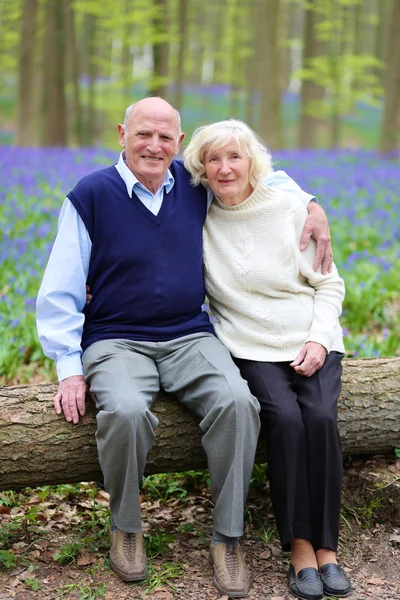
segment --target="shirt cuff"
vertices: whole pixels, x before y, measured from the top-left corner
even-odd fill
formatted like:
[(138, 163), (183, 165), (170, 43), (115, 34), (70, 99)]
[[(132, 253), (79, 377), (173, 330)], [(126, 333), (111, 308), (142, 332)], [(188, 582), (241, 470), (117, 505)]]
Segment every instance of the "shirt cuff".
[(83, 375), (83, 368), (81, 358), (81, 352), (75, 352), (75, 353), (67, 355), (63, 357), (58, 360), (56, 365), (58, 380), (59, 382), (69, 377), (79, 375)]
[(302, 191), (305, 202), (307, 204), (310, 202), (314, 202), (318, 203), (318, 201), (316, 197), (312, 195), (307, 193), (307, 192)]

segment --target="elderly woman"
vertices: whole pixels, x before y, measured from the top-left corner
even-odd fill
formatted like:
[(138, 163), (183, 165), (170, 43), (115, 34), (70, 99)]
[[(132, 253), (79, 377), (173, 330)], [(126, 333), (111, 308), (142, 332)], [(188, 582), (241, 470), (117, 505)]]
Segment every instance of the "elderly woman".
[(337, 563), (342, 467), (341, 445), (337, 425), (337, 401), (341, 387), (341, 362), (344, 350), (339, 319), (345, 287), (334, 265), (331, 273), (326, 275), (314, 271), (315, 245), (313, 241), (305, 252), (300, 252), (299, 243), (307, 212), (303, 203), (289, 193), (270, 188), (263, 182), (271, 171), (271, 157), (263, 144), (248, 126), (236, 119), (198, 128), (184, 154), (184, 164), (192, 175), (192, 184), (210, 187), (214, 195), (204, 230), (204, 262), (207, 292), (218, 336), (229, 349), (254, 395), (260, 401), (263, 430), (267, 438), (271, 496), (282, 547), (290, 551), (289, 588), (296, 597), (310, 600), (319, 599), (324, 595), (345, 596), (351, 591), (349, 581)]

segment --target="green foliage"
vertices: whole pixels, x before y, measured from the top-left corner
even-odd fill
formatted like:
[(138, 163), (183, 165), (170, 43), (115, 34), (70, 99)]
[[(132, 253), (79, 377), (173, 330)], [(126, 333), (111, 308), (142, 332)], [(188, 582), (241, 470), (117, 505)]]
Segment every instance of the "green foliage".
[(396, 448), (395, 447), (394, 452), (397, 458), (400, 458), (400, 448)]
[(5, 491), (0, 494), (0, 505), (7, 506), (5, 507), (10, 507), (17, 506), (18, 501), (15, 492), (11, 490), (12, 491)]
[(276, 534), (277, 530), (273, 527), (271, 527), (265, 528), (263, 524), (260, 532), (260, 536), (262, 541), (267, 544), (271, 541), (272, 537)]
[(172, 581), (183, 574), (183, 569), (182, 565), (173, 562), (170, 562), (159, 565), (149, 565), (148, 570), (147, 586), (145, 591), (145, 595), (149, 594), (159, 587), (168, 586), (174, 591), (177, 591), (172, 582)]
[(36, 592), (37, 591), (40, 589), (40, 583), (38, 578), (34, 577), (30, 578), (28, 577), (24, 579), (24, 583), (32, 589), (32, 591)]
[(96, 584), (86, 584), (70, 583), (72, 584), (67, 584), (58, 589), (56, 598), (59, 599), (63, 598), (69, 594), (77, 592), (80, 593), (79, 600), (96, 600), (105, 596), (106, 588), (104, 583)]
[(268, 478), (268, 462), (263, 464), (254, 464), (249, 490), (252, 491), (257, 491), (263, 488), (265, 488), (266, 482)]
[(17, 562), (17, 558), (15, 554), (12, 552), (8, 550), (0, 550), (0, 567), (7, 569), (9, 569), (15, 567)]
[(366, 526), (370, 527), (374, 524), (374, 520), (375, 512), (381, 508), (384, 502), (383, 498), (377, 498), (370, 501), (362, 510), (362, 518)]
[(161, 554), (169, 554), (171, 551), (169, 544), (173, 543), (176, 539), (175, 535), (171, 534), (167, 532), (162, 528), (158, 528), (154, 530), (149, 532), (148, 532), (144, 539), (147, 554), (150, 559), (156, 557)]
[(53, 555), (53, 560), (61, 564), (67, 564), (75, 561), (80, 548), (81, 544), (77, 542), (73, 542), (75, 543), (70, 543), (60, 547), (60, 549)]
[(176, 497), (183, 499), (187, 497), (187, 491), (182, 486), (183, 481), (178, 474), (162, 474), (160, 475), (152, 475), (144, 478), (143, 485), (143, 492), (150, 498), (155, 499), (159, 499), (164, 503), (172, 497)]
[(317, 114), (323, 117), (328, 117), (335, 111), (341, 115), (349, 112), (358, 101), (373, 106), (380, 106), (383, 91), (377, 71), (383, 68), (383, 63), (373, 56), (360, 56), (352, 54), (342, 54), (336, 58), (329, 55), (318, 56), (309, 59), (305, 68), (296, 71), (296, 76), (305, 81), (312, 81), (332, 91), (327, 99), (311, 101), (306, 110), (310, 115)]

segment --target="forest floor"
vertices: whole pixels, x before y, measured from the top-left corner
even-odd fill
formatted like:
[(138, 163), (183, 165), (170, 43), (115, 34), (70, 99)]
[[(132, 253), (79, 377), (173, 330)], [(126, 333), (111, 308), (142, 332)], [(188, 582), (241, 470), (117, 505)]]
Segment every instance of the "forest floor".
[[(108, 531), (109, 515), (107, 494), (94, 484), (69, 485), (24, 491), (18, 495), (11, 492), (0, 493), (0, 549), (0, 578), (0, 600), (94, 600), (102, 598), (113, 600), (145, 599), (154, 600), (228, 600), (227, 596), (221, 597), (213, 586), (208, 559), (209, 539), (212, 528), (210, 495), (204, 476), (196, 475), (188, 491), (176, 480), (149, 483), (142, 499), (142, 506), (150, 565), (148, 580), (136, 585), (123, 583), (110, 569), (107, 556), (109, 537)], [(376, 458), (350, 463), (346, 468), (339, 554), (341, 563), (353, 583), (352, 600), (400, 600), (400, 507), (397, 496), (391, 496), (390, 489), (400, 488), (400, 460)], [(266, 485), (256, 482), (250, 495), (246, 511), (246, 531), (242, 543), (253, 577), (253, 586), (248, 596), (249, 600), (288, 600), (292, 597), (287, 590), (288, 555), (281, 554)], [(351, 500), (346, 492), (347, 478), (358, 469), (371, 473), (383, 465), (388, 479), (382, 486), (385, 490), (390, 516), (386, 518), (379, 510), (383, 501), (371, 500), (366, 492), (352, 490)]]

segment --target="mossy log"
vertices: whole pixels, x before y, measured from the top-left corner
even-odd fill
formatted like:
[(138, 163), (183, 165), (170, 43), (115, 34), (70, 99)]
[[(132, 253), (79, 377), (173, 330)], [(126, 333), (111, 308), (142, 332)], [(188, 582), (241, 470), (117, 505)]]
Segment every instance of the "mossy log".
[[(0, 489), (19, 489), (23, 487), (96, 480), (101, 480), (95, 440), (96, 421), (94, 407), (89, 397), (87, 401), (88, 411), (78, 425), (70, 424), (53, 412), (52, 400), (57, 388), (56, 384), (0, 387)], [(343, 364), (343, 388), (339, 403), (339, 425), (345, 455), (362, 454), (391, 453), (394, 447), (400, 447), (400, 358), (345, 360)], [(157, 433), (157, 440), (148, 457), (147, 474), (205, 468), (206, 460), (201, 445), (201, 434), (196, 418), (170, 396), (161, 392), (154, 405), (154, 411), (160, 421)], [(265, 454), (260, 447), (257, 461), (265, 461)]]

